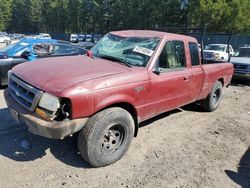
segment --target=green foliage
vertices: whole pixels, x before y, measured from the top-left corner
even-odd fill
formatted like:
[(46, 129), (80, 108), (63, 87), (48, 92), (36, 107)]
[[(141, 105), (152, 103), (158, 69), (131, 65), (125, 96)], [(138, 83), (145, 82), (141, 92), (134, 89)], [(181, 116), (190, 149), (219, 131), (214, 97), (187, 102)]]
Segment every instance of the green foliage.
[(152, 29), (158, 26), (187, 26), (192, 27), (200, 26), (208, 23), (208, 29), (212, 32), (229, 32), (250, 34), (250, 13), (249, 9), (250, 5), (250, 0), (189, 0), (186, 8), (181, 8), (181, 0), (95, 0), (1, 0), (0, 7), (0, 30), (5, 30), (13, 32), (28, 33), (44, 32), (59, 33), (78, 33), (95, 32), (104, 33), (111, 30), (130, 29)]
[(11, 12), (12, 6), (11, 8), (12, 4), (12, 0), (1, 0), (0, 5), (0, 31), (5, 30), (6, 26), (7, 27), (11, 17)]
[(196, 25), (201, 25), (208, 24), (209, 31), (214, 32), (220, 32), (241, 33), (250, 34), (250, 13), (249, 9), (250, 5), (250, 1), (248, 0), (193, 0), (189, 7), (189, 11), (191, 20), (191, 24)]

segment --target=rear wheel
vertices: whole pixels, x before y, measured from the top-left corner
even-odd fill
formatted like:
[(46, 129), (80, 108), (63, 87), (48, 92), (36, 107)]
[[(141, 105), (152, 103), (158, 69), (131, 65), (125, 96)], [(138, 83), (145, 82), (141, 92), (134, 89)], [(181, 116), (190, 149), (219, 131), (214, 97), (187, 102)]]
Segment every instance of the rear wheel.
[(214, 85), (212, 90), (211, 92), (203, 102), (202, 100), (202, 105), (205, 110), (209, 112), (211, 112), (217, 109), (220, 104), (222, 97), (222, 87), (223, 87), (221, 82), (220, 81), (216, 81), (215, 85)]
[(115, 162), (119, 160), (124, 156), (128, 149), (132, 140), (134, 133), (134, 121), (130, 113), (123, 109), (122, 108), (114, 107), (102, 111), (96, 114), (89, 119), (87, 123), (80, 132), (78, 138), (78, 148), (80, 152), (82, 157), (90, 164), (95, 167), (99, 167), (106, 166)]

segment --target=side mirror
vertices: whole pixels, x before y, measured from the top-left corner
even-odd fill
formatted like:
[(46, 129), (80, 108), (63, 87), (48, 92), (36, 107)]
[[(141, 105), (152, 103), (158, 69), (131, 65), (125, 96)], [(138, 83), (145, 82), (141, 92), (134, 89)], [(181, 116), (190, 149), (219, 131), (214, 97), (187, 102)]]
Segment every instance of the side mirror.
[(158, 67), (155, 67), (153, 70), (154, 73), (158, 75), (162, 72), (162, 68)]
[(26, 59), (30, 58), (28, 57), (31, 56), (31, 53), (28, 51), (24, 51), (21, 55), (22, 58)]

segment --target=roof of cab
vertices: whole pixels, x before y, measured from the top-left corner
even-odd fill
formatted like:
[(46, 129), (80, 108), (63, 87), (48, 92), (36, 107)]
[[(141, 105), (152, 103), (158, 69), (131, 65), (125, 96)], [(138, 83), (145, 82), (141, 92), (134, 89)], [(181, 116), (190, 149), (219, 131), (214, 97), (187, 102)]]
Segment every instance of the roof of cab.
[(172, 38), (177, 38), (181, 40), (188, 39), (192, 41), (194, 41), (194, 38), (189, 36), (178, 34), (169, 33), (165, 32), (149, 30), (124, 30), (122, 31), (114, 31), (110, 32), (111, 34), (118, 35), (124, 37), (152, 37), (167, 38), (171, 39)]

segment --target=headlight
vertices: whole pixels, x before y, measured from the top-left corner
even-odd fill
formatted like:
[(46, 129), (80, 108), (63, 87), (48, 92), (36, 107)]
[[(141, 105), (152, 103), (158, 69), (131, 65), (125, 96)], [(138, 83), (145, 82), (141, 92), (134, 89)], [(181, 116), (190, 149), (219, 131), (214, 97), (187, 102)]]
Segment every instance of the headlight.
[(216, 58), (220, 58), (220, 54), (218, 53), (214, 53), (214, 57)]
[(59, 98), (52, 95), (48, 93), (43, 93), (43, 94), (39, 102), (38, 106), (52, 112), (56, 112), (60, 106), (60, 103)]

